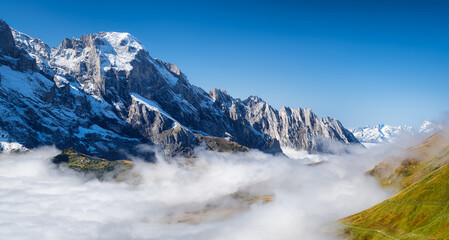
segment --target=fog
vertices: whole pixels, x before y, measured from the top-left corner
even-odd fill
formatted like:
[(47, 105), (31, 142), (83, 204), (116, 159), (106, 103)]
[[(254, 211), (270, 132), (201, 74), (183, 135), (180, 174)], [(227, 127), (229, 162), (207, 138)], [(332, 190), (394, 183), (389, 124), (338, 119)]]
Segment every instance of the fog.
[[(225, 240), (236, 239), (338, 239), (336, 233), (339, 227), (336, 221), (341, 218), (358, 212), (386, 199), (391, 194), (380, 188), (374, 179), (364, 174), (392, 150), (384, 146), (368, 149), (353, 148), (350, 154), (344, 153), (337, 155), (309, 155), (303, 152), (285, 151), (293, 159), (283, 156), (272, 156), (256, 151), (235, 154), (197, 151), (198, 159), (191, 163), (178, 159), (167, 159), (159, 153), (156, 165), (136, 159), (135, 172), (139, 182), (128, 182), (100, 181), (63, 168), (59, 168), (51, 163), (51, 158), (60, 152), (56, 149), (47, 147), (16, 155), (0, 155), (0, 231), (2, 239), (193, 239), (221, 239)], [(251, 196), (273, 196), (273, 201), (266, 203), (259, 201), (251, 205), (232, 195), (237, 192)], [(187, 216), (196, 216), (203, 212), (203, 218), (190, 221)], [(234, 209), (231, 214), (222, 214), (219, 210)]]

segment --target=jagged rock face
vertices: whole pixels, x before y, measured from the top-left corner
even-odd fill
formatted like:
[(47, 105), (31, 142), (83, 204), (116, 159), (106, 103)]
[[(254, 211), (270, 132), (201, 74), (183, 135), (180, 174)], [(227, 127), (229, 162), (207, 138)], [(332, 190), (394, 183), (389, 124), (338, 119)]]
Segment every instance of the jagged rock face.
[[(21, 49), (14, 45), (8, 52), (2, 51), (0, 58), (0, 75), (2, 80), (0, 84), (0, 128), (6, 137), (1, 145), (10, 147), (15, 142), (25, 149), (46, 145), (55, 145), (60, 148), (72, 147), (94, 155), (115, 159), (124, 156), (121, 149), (129, 149), (141, 143), (152, 143), (131, 129), (127, 123), (118, 116), (112, 105), (99, 101), (82, 90), (79, 83), (75, 81), (70, 82), (62, 76), (55, 74), (61, 70), (56, 68), (46, 71), (49, 58), (46, 52), (49, 48), (40, 41), (22, 34), (22, 38), (16, 38), (19, 46), (25, 46)], [(3, 31), (9, 31), (9, 33), (2, 33), (1, 36), (12, 36), (11, 30), (2, 27)], [(15, 30), (15, 36), (20, 36)], [(41, 66), (35, 62), (42, 62)]]
[(346, 130), (338, 120), (330, 118), (319, 119), (310, 109), (294, 109), (287, 107), (282, 107), (280, 111), (276, 110), (260, 98), (255, 96), (251, 96), (245, 100), (234, 99), (225, 92), (217, 89), (213, 89), (209, 93), (212, 98), (227, 112), (232, 119), (245, 119), (255, 131), (265, 134), (278, 141), (282, 147), (307, 150), (311, 152), (321, 152), (327, 150), (323, 148), (324, 140), (333, 140), (347, 144), (354, 143), (359, 143), (357, 139), (347, 130)]
[(14, 50), (16, 50), (15, 45), (14, 39), (8, 25), (3, 21), (0, 20), (0, 49), (2, 52), (2, 53), (10, 55), (14, 55)]
[(143, 101), (141, 96), (135, 95), (133, 97), (132, 104), (129, 108), (129, 114), (127, 120), (128, 123), (141, 134), (148, 139), (149, 139), (154, 143), (164, 147), (165, 152), (171, 154), (189, 155), (193, 150), (193, 146), (197, 146), (198, 142), (196, 136), (191, 131), (180, 125), (177, 121), (155, 109), (151, 109), (154, 107)]
[(36, 70), (35, 62), (25, 51), (20, 49), (16, 47), (13, 36), (9, 27), (5, 22), (0, 19), (0, 64), (9, 66), (18, 71)]
[[(212, 136), (235, 142), (241, 145), (271, 153), (281, 153), (281, 145), (301, 149), (314, 150), (312, 137), (321, 137), (330, 138), (347, 143), (352, 142), (351, 136), (338, 122), (318, 120), (315, 115), (300, 110), (282, 109), (278, 111), (256, 97), (243, 101), (233, 98), (223, 91), (213, 90), (209, 93), (189, 83), (187, 78), (176, 65), (152, 58), (139, 41), (128, 33), (104, 32), (86, 35), (79, 38), (64, 39), (58, 47), (51, 48), (41, 41), (9, 28), (4, 22), (0, 22), (1, 53), (0, 60), (0, 108), (5, 109), (0, 123), (0, 127), (21, 144), (28, 148), (46, 144), (54, 144), (60, 148), (71, 147), (94, 156), (113, 158), (121, 157), (120, 152), (111, 149), (132, 152), (137, 145), (143, 143), (160, 145), (168, 155), (192, 155), (194, 147), (200, 143), (196, 135)], [(19, 85), (27, 85), (25, 89)], [(10, 58), (20, 59), (14, 61)]]
[(18, 48), (26, 51), (28, 55), (32, 57), (36, 62), (38, 66), (43, 72), (45, 75), (50, 76), (54, 75), (53, 70), (46, 63), (50, 58), (50, 54), (51, 50), (50, 47), (38, 39), (34, 39), (11, 28), (12, 35), (14, 38), (13, 40)]

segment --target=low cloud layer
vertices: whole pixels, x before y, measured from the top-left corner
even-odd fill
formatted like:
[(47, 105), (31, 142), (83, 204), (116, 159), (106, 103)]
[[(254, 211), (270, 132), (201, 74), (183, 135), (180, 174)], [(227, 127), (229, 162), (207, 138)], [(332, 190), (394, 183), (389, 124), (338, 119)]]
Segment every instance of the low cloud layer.
[[(288, 153), (297, 158), (293, 160), (286, 157), (275, 157), (255, 151), (238, 154), (217, 153), (204, 151), (199, 153), (199, 159), (193, 164), (182, 164), (176, 161), (167, 161), (160, 158), (157, 165), (140, 161), (136, 162), (136, 171), (142, 177), (139, 184), (104, 182), (84, 177), (69, 170), (60, 170), (50, 162), (51, 157), (57, 154), (58, 150), (51, 148), (42, 148), (22, 155), (0, 155), (0, 232), (3, 239), (157, 239), (165, 240), (174, 239), (192, 240), (211, 239), (227, 240), (236, 239), (338, 239), (334, 234), (336, 220), (369, 207), (387, 198), (390, 194), (380, 188), (375, 180), (363, 174), (381, 160), (385, 150), (381, 148), (366, 150), (357, 149), (351, 154), (319, 156), (311, 156), (291, 151)], [(237, 191), (257, 196), (274, 195), (274, 201), (265, 204), (257, 203), (224, 218), (197, 223), (176, 221), (186, 214), (210, 209), (211, 203), (218, 209), (239, 208), (239, 202), (229, 196)], [(310, 166), (305, 164), (319, 161), (326, 161), (321, 164)]]

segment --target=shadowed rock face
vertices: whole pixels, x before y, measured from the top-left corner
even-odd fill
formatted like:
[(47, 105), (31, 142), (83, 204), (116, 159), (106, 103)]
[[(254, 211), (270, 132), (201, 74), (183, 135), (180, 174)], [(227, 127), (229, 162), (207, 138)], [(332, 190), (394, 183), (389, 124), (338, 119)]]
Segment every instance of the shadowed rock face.
[(11, 32), (9, 27), (4, 21), (0, 20), (0, 49), (4, 54), (13, 55), (14, 50), (16, 50), (15, 45), (14, 39)]
[(25, 51), (20, 49), (16, 47), (14, 39), (10, 29), (8, 25), (4, 21), (0, 19), (0, 64), (5, 65), (12, 67), (16, 70), (21, 71), (32, 70), (36, 70), (36, 66), (35, 62)]
[[(71, 147), (94, 156), (118, 158), (129, 152), (135, 154), (135, 147), (141, 143), (159, 145), (167, 155), (192, 156), (194, 147), (201, 143), (197, 136), (219, 137), (227, 141), (235, 142), (242, 146), (270, 153), (281, 153), (281, 145), (306, 150), (320, 150), (314, 143), (315, 136), (347, 143), (358, 142), (335, 120), (319, 120), (308, 110), (293, 110), (288, 108), (278, 111), (256, 97), (251, 97), (244, 101), (232, 98), (225, 92), (214, 90), (208, 93), (196, 86), (190, 84), (187, 78), (176, 65), (152, 58), (139, 41), (128, 33), (106, 32), (85, 35), (80, 38), (65, 38), (58, 47), (51, 48), (41, 41), (9, 28), (6, 23), (1, 22), (0, 39), (1, 37), (0, 80), (0, 106), (5, 113), (0, 121), (1, 131), (6, 132), (11, 138), (29, 148), (47, 144), (54, 144), (62, 148)], [(26, 88), (18, 86), (17, 80), (24, 84)]]

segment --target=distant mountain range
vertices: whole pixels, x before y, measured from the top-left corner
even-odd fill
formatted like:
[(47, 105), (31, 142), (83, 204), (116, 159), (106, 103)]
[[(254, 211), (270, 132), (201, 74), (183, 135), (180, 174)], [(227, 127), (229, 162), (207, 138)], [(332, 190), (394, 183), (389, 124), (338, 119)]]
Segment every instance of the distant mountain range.
[(338, 120), (331, 118), (320, 119), (309, 109), (283, 107), (279, 110), (275, 109), (259, 97), (252, 96), (244, 100), (234, 98), (222, 90), (214, 89), (208, 92), (189, 83), (187, 78), (176, 65), (153, 58), (137, 39), (128, 33), (104, 32), (84, 35), (80, 38), (65, 38), (58, 47), (51, 47), (41, 41), (11, 28), (4, 22), (0, 20), (0, 131), (0, 151), (19, 151), (43, 145), (54, 145), (62, 149), (71, 147), (80, 152), (109, 159), (120, 158), (129, 153), (137, 153), (140, 144), (158, 145), (168, 155), (192, 156), (194, 147), (203, 145), (207, 148), (218, 151), (256, 149), (269, 153), (282, 153), (281, 147), (306, 150), (312, 152), (326, 151), (325, 141), (336, 141), (345, 144), (359, 144), (358, 140)]
[(363, 143), (387, 143), (394, 142), (400, 135), (405, 134), (410, 134), (423, 133), (428, 134), (433, 133), (442, 128), (442, 126), (429, 121), (423, 121), (419, 129), (416, 129), (406, 125), (398, 126), (394, 126), (381, 124), (374, 126), (368, 126), (362, 127), (355, 129), (349, 129), (359, 141)]

